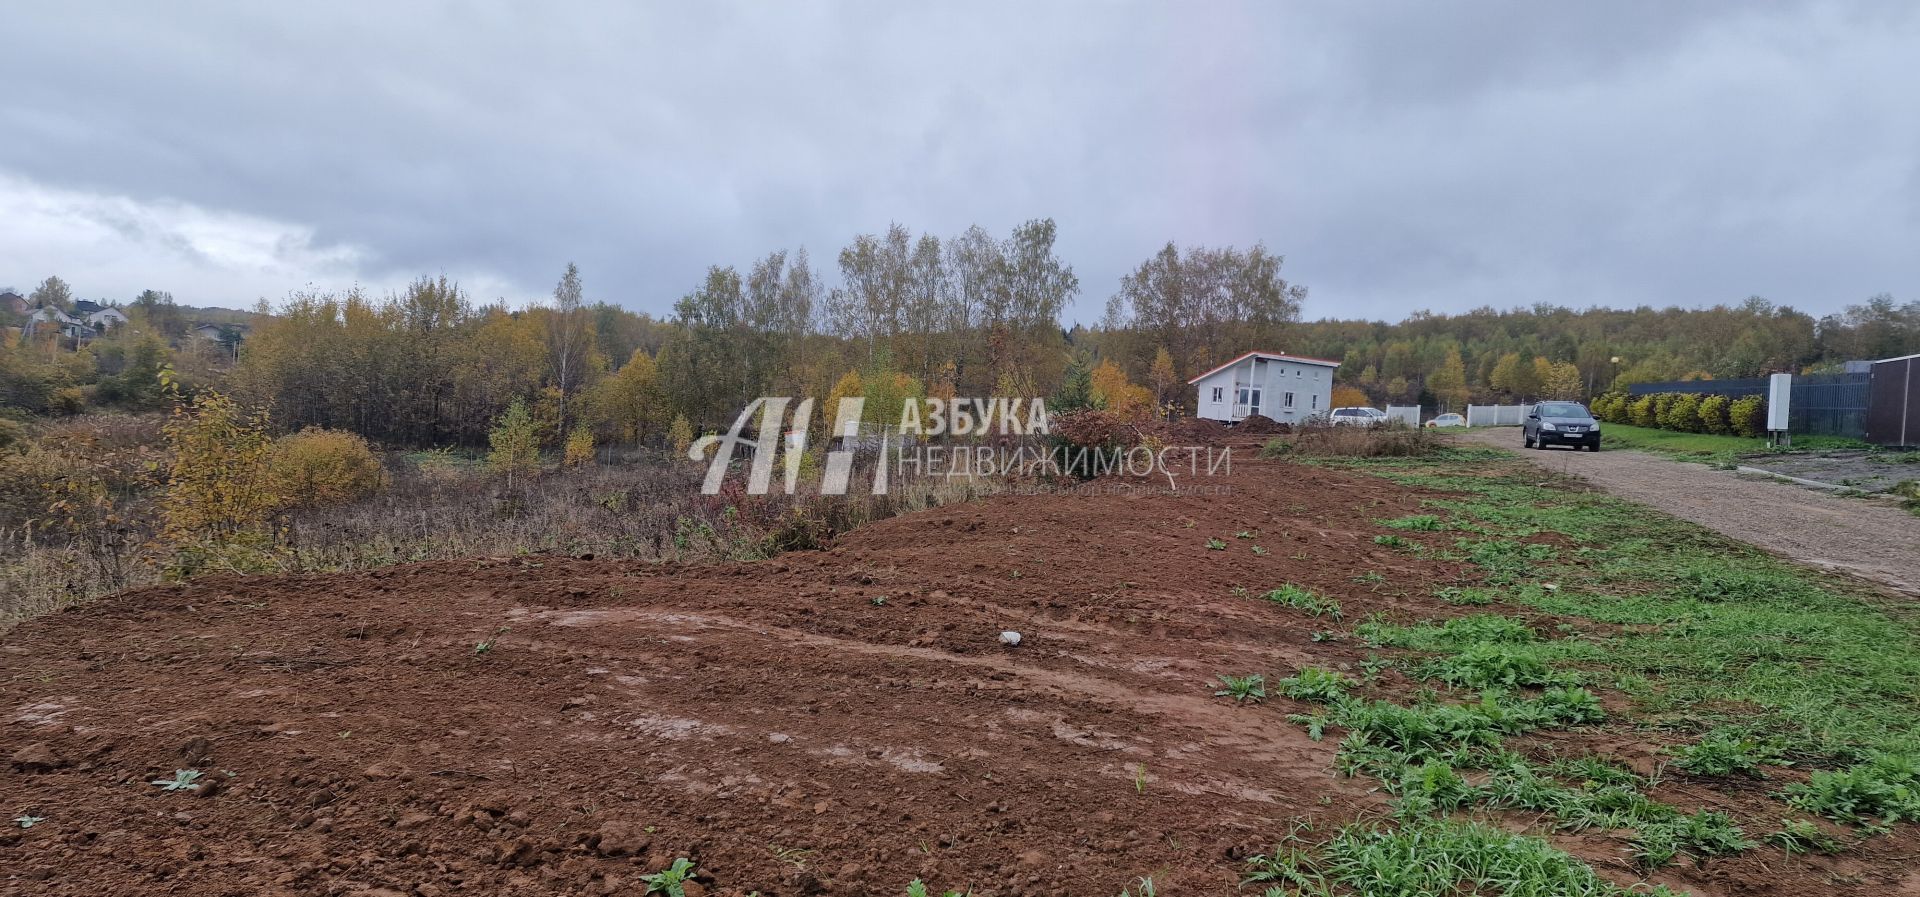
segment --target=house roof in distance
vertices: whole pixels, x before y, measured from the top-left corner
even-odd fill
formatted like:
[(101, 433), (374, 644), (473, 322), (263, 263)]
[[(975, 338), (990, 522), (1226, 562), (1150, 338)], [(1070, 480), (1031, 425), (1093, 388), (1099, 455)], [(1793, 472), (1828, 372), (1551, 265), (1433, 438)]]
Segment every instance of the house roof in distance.
[(1187, 381), (1188, 385), (1194, 384), (1205, 378), (1228, 368), (1248, 358), (1257, 356), (1262, 358), (1336, 368), (1340, 365), (1339, 361), (1291, 355), (1279, 352), (1259, 351), (1250, 351), (1210, 370), (1196, 376)]

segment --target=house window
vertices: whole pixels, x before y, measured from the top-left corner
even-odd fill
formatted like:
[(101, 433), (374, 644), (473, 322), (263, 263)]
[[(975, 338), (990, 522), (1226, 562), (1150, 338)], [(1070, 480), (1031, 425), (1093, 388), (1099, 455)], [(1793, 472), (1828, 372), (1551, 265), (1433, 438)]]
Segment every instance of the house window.
[(1211, 401), (1217, 403), (1222, 401), (1223, 391), (1223, 387), (1212, 387)]
[(1310, 409), (1317, 410), (1318, 406), (1317, 402), (1318, 396), (1315, 394), (1310, 397)]
[(1283, 408), (1291, 409), (1295, 406), (1294, 392), (1285, 392), (1283, 395)]

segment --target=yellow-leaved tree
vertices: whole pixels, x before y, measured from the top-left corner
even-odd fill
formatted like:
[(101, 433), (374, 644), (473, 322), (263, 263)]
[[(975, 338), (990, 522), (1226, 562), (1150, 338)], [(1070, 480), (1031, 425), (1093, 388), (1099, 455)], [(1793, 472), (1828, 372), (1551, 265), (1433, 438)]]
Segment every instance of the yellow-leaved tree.
[(830, 439), (838, 435), (832, 431), (839, 407), (841, 398), (865, 397), (866, 387), (860, 375), (854, 371), (847, 371), (833, 386), (818, 414), (820, 431)]
[[(892, 428), (900, 423), (906, 402), (920, 402), (924, 397), (924, 389), (919, 380), (901, 372), (882, 369), (865, 378), (865, 401), (863, 417), (869, 423), (883, 427)], [(837, 407), (836, 401), (829, 407)]]
[(1131, 383), (1123, 370), (1110, 359), (1101, 361), (1091, 373), (1092, 397), (1095, 405), (1120, 416), (1129, 417), (1148, 411), (1154, 402), (1153, 396), (1144, 388)]
[(161, 541), (173, 551), (164, 568), (169, 577), (182, 578), (203, 572), (259, 572), (273, 568), (271, 519), (283, 502), (283, 495), (276, 489), (269, 461), (274, 449), (265, 412), (246, 410), (228, 396), (210, 391), (190, 400), (180, 398), (162, 432), (171, 453), (166, 488), (161, 501), (162, 520)]
[(1179, 385), (1177, 374), (1171, 355), (1165, 347), (1158, 347), (1148, 374), (1149, 384), (1153, 392), (1153, 398), (1156, 408), (1165, 412), (1176, 401), (1176, 390)]
[(1457, 349), (1450, 349), (1440, 365), (1428, 378), (1427, 387), (1440, 402), (1441, 410), (1450, 411), (1464, 408), (1469, 397), (1465, 368), (1461, 354)]
[(1544, 393), (1551, 399), (1566, 401), (1580, 400), (1584, 394), (1581, 374), (1577, 366), (1569, 361), (1550, 365), (1543, 389)]
[(577, 424), (568, 435), (564, 443), (563, 452), (563, 465), (569, 467), (578, 467), (586, 464), (592, 460), (595, 448), (593, 436), (591, 430), (583, 424)]
[(1365, 407), (1370, 405), (1371, 401), (1366, 392), (1356, 387), (1342, 384), (1333, 387), (1330, 398), (1332, 408), (1353, 407)]
[(523, 401), (516, 399), (509, 406), (489, 434), (490, 449), (489, 464), (493, 469), (505, 474), (509, 488), (520, 478), (537, 472), (539, 468), (539, 427)]
[(651, 433), (657, 433), (665, 407), (664, 398), (658, 384), (657, 368), (654, 359), (642, 349), (636, 349), (626, 364), (595, 386), (591, 402), (595, 417), (604, 432), (616, 439), (635, 444)]
[(668, 439), (676, 458), (686, 458), (694, 439), (692, 427), (684, 414), (677, 414), (671, 422), (668, 432)]

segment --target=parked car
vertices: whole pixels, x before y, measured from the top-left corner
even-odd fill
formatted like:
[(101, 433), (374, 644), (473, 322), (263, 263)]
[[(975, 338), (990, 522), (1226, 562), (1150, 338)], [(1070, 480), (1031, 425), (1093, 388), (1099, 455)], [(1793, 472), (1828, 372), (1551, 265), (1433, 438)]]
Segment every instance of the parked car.
[(1543, 449), (1550, 444), (1572, 445), (1577, 448), (1583, 446), (1594, 453), (1599, 450), (1601, 437), (1600, 426), (1583, 404), (1572, 402), (1543, 402), (1533, 406), (1523, 424), (1523, 447)]
[(1435, 416), (1424, 425), (1429, 428), (1462, 427), (1468, 426), (1463, 415), (1456, 413), (1446, 413)]
[(1379, 409), (1361, 406), (1333, 408), (1328, 417), (1329, 422), (1336, 426), (1370, 426), (1384, 423), (1388, 418), (1385, 412)]

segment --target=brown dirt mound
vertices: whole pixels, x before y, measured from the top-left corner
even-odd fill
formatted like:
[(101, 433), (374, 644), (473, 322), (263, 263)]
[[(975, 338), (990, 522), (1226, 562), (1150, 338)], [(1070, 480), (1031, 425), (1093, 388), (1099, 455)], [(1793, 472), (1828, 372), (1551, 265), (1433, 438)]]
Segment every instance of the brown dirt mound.
[[(1234, 894), (1244, 855), (1271, 846), (1298, 816), (1336, 823), (1385, 809), (1371, 782), (1333, 774), (1337, 738), (1314, 742), (1284, 716), (1311, 709), (1283, 698), (1241, 707), (1211, 696), (1220, 673), (1284, 675), (1307, 663), (1352, 669), (1371, 652), (1353, 640), (1315, 641), (1314, 631), (1340, 626), (1230, 592), (1295, 582), (1340, 599), (1348, 618), (1452, 615), (1428, 596), (1434, 584), (1463, 581), (1456, 565), (1375, 546), (1376, 519), (1417, 511), (1422, 494), (1336, 471), (1237, 459), (1226, 495), (1152, 494), (1093, 488), (1067, 494), (1003, 497), (884, 521), (843, 537), (833, 549), (709, 567), (547, 558), (480, 558), (345, 575), (223, 578), (134, 592), (22, 624), (0, 639), (0, 744), (9, 813), (46, 817), (31, 829), (0, 829), (0, 882), (34, 895), (639, 894), (639, 877), (688, 856), (701, 871), (692, 895), (900, 894), (910, 878), (979, 895), (1108, 895), (1148, 873), (1163, 894)], [(1863, 857), (1841, 879), (1767, 851), (1673, 873), (1690, 887), (1742, 875), (1740, 893), (1887, 893), (1888, 879)], [(1571, 845), (1626, 881), (1633, 877), (1617, 844)], [(202, 774), (191, 789), (170, 792), (151, 784), (185, 768)], [(999, 644), (1002, 629), (1024, 634), (1018, 649)]]
[(1166, 441), (1170, 444), (1190, 444), (1201, 445), (1210, 444), (1224, 438), (1231, 432), (1228, 427), (1216, 421), (1198, 418), (1183, 418), (1167, 425), (1165, 429)]
[(1255, 414), (1242, 419), (1232, 428), (1235, 433), (1246, 435), (1275, 435), (1289, 432), (1291, 428), (1287, 425), (1262, 415)]

